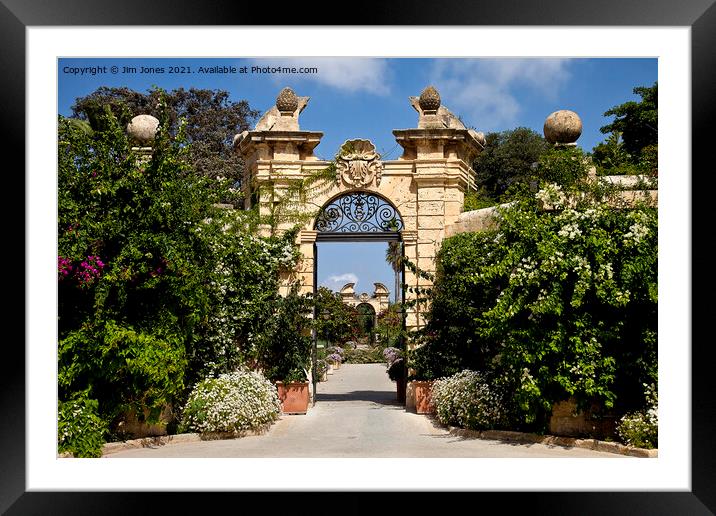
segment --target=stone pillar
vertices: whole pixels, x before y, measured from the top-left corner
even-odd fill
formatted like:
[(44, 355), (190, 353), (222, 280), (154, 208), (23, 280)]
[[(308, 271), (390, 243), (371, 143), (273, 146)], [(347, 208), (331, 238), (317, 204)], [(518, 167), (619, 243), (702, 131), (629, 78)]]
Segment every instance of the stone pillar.
[[(406, 259), (413, 263), (417, 263), (418, 258), (417, 249), (418, 249), (417, 242), (418, 232), (414, 230), (402, 230), (401, 236), (404, 248), (404, 255)], [(406, 268), (405, 271), (405, 302), (416, 300), (416, 295), (408, 291), (409, 288), (416, 288), (418, 285), (418, 278), (413, 272)], [(418, 329), (420, 325), (418, 306), (413, 306), (406, 309), (406, 326), (408, 331)]]
[(145, 114), (134, 116), (127, 126), (126, 131), (132, 144), (131, 150), (137, 154), (137, 161), (140, 166), (146, 165), (151, 159), (154, 141), (159, 125), (159, 120), (153, 116)]
[[(325, 167), (327, 163), (319, 161), (313, 152), (323, 136), (323, 132), (301, 131), (299, 125), (299, 115), (308, 103), (309, 97), (299, 97), (289, 88), (284, 88), (278, 95), (275, 106), (269, 109), (258, 122), (253, 131), (244, 131), (234, 137), (234, 150), (242, 156), (246, 164), (242, 186), (245, 210), (257, 207), (262, 221), (259, 227), (261, 236), (268, 236), (273, 233), (279, 234), (293, 226), (295, 221), (288, 219), (269, 220), (291, 187), (315, 170)], [(315, 231), (302, 231), (295, 242), (301, 247), (302, 259), (296, 272), (282, 276), (281, 294), (287, 293), (289, 283), (297, 279), (301, 281), (301, 292), (313, 292), (313, 276)], [(282, 210), (293, 210), (284, 204)]]
[[(260, 216), (267, 220), (285, 191), (293, 184), (321, 164), (312, 152), (323, 137), (323, 132), (301, 131), (299, 127), (299, 115), (308, 103), (309, 97), (299, 97), (289, 88), (284, 88), (278, 95), (275, 106), (268, 110), (256, 125), (254, 131), (244, 131), (234, 137), (234, 148), (245, 160), (245, 168), (242, 188), (245, 200), (244, 207), (248, 210), (258, 205)], [(274, 228), (267, 224), (262, 225), (261, 232), (266, 237), (273, 228), (279, 232), (293, 226), (290, 221), (281, 222)]]
[[(421, 270), (434, 275), (436, 267), (435, 258), (445, 234), (445, 228), (456, 222), (462, 210), (465, 190), (474, 187), (474, 172), (471, 165), (474, 159), (484, 146), (485, 140), (483, 135), (465, 127), (460, 120), (442, 105), (439, 94), (434, 87), (430, 86), (424, 90), (419, 98), (410, 97), (411, 104), (419, 112), (418, 129), (393, 130), (397, 141), (403, 148), (403, 154), (399, 161), (411, 163), (414, 189), (415, 215), (415, 244), (406, 245), (406, 257)], [(429, 308), (423, 304), (415, 309), (409, 316), (409, 327), (419, 328), (425, 323), (422, 314)], [(406, 284), (424, 289), (432, 287), (432, 281), (406, 272)]]
[(301, 282), (301, 293), (305, 294), (313, 292), (314, 286), (314, 269), (316, 265), (316, 258), (314, 254), (314, 246), (317, 236), (317, 231), (304, 229), (300, 232), (299, 237), (301, 257), (301, 261), (298, 265), (298, 275)]

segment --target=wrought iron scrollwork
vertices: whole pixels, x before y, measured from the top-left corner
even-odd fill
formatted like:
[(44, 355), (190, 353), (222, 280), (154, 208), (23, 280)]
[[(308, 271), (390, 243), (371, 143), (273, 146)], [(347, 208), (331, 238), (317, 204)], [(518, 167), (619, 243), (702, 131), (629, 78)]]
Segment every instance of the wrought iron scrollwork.
[(395, 208), (382, 198), (376, 195), (366, 192), (353, 192), (339, 197), (323, 208), (317, 218), (315, 228), (319, 232), (346, 232), (357, 233), (380, 232), (396, 232), (403, 229), (403, 222)]

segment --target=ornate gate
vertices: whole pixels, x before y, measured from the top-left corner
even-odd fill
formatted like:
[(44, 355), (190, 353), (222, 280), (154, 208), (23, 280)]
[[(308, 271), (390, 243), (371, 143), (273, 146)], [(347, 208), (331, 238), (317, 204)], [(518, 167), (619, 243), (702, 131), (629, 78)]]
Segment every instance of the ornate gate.
[[(349, 191), (330, 200), (319, 212), (314, 222), (315, 238), (313, 245), (313, 293), (315, 297), (318, 286), (318, 242), (400, 242), (402, 251), (401, 232), (404, 228), (404, 223), (398, 211), (391, 203), (381, 196), (367, 191)], [(400, 283), (403, 287), (399, 295), (395, 292), (395, 299), (402, 302), (405, 298), (405, 271), (402, 267)], [(317, 336), (314, 334), (313, 367), (316, 371), (317, 349)], [(313, 392), (316, 393), (317, 379), (313, 376)], [(403, 317), (403, 329), (405, 329), (405, 317)], [(373, 313), (373, 322), (377, 314)], [(315, 394), (312, 401), (315, 405)]]

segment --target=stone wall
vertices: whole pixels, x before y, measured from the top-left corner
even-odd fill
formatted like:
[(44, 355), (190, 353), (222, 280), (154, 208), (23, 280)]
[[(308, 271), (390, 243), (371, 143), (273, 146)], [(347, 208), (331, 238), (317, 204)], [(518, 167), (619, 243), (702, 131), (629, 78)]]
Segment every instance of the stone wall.
[(553, 407), (549, 423), (549, 430), (552, 435), (575, 437), (591, 437), (599, 439), (610, 438), (616, 438), (615, 430), (617, 421), (612, 414), (601, 414), (596, 405), (585, 411), (578, 411), (574, 399), (557, 402)]
[[(654, 206), (658, 205), (658, 194), (656, 178), (652, 178), (645, 176), (601, 176), (593, 178), (617, 187), (620, 189), (611, 200), (612, 206), (616, 209), (628, 208), (640, 202), (645, 202)], [(448, 238), (457, 234), (492, 230), (499, 228), (499, 214), (498, 209), (510, 206), (511, 202), (495, 206), (461, 213), (454, 222), (445, 226), (444, 237)], [(543, 210), (551, 211), (556, 209), (552, 206), (542, 205)], [(642, 189), (646, 186), (654, 189)]]

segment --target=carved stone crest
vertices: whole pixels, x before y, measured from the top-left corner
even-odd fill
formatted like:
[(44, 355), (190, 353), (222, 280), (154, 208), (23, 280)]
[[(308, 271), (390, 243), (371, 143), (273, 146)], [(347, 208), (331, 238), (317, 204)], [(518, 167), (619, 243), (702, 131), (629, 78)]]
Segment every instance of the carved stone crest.
[(360, 188), (371, 185), (375, 179), (376, 186), (380, 184), (383, 165), (380, 160), (380, 156), (376, 151), (375, 146), (368, 140), (357, 139), (346, 141), (341, 147), (337, 161), (336, 167), (337, 173), (337, 182), (343, 180), (348, 186), (353, 187)]

